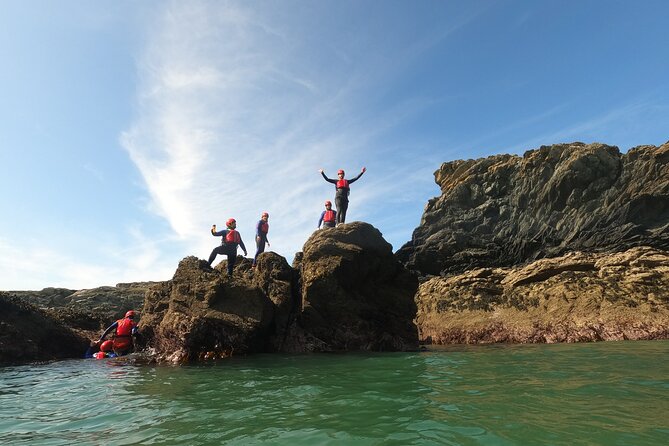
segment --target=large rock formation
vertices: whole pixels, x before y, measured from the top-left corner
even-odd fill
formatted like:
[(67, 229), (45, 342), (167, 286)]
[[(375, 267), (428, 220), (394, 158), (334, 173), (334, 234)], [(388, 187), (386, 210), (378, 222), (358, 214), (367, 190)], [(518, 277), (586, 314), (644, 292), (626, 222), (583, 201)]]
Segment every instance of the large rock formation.
[(75, 332), (64, 323), (54, 318), (49, 313), (6, 293), (0, 293), (0, 364), (8, 364), (78, 357), (82, 356), (88, 346), (88, 340)]
[(66, 321), (68, 326), (76, 330), (86, 331), (97, 331), (105, 328), (112, 322), (122, 317), (127, 310), (132, 309), (137, 310), (143, 306), (145, 292), (156, 282), (135, 282), (133, 283), (120, 283), (115, 286), (104, 286), (90, 289), (74, 290), (59, 288), (45, 288), (40, 291), (16, 291), (0, 292), (0, 295), (11, 296), (31, 305), (35, 306), (53, 315), (55, 319)]
[(390, 246), (382, 237), (380, 232), (368, 224), (356, 222), (332, 229), (317, 231), (306, 243), (296, 269), (291, 268), (283, 257), (271, 252), (261, 254), (256, 268), (252, 269), (249, 259), (238, 259), (232, 278), (227, 277), (225, 260), (212, 269), (202, 260), (190, 256), (182, 260), (172, 280), (156, 285), (147, 293), (140, 326), (159, 361), (181, 362), (224, 357), (234, 354), (265, 352), (296, 352), (374, 350), (409, 350), (418, 348), (417, 330), (413, 322), (416, 310), (413, 298), (417, 288), (417, 280), (394, 257)]
[(570, 342), (631, 339), (666, 339), (669, 335), (669, 252), (640, 246), (620, 253), (604, 254), (571, 253), (565, 256), (540, 260), (517, 268), (483, 268), (448, 277), (434, 277), (421, 284), (416, 297), (418, 306), (417, 323), (422, 341), (435, 344), (508, 342), (519, 343), (548, 342)]
[[(290, 286), (282, 288), (283, 276), (279, 270), (284, 269), (290, 284), (290, 268), (284, 259), (281, 263), (275, 253), (266, 253), (260, 266), (265, 266), (262, 280), (255, 278), (249, 259), (239, 259), (232, 278), (227, 277), (226, 260), (212, 269), (204, 260), (189, 256), (180, 262), (173, 279), (155, 286), (147, 293), (140, 328), (155, 350), (158, 361), (183, 362), (204, 359), (215, 359), (232, 355), (272, 351), (270, 338), (276, 331), (276, 314), (285, 312), (286, 301), (291, 299)], [(286, 318), (282, 315), (281, 320), (285, 322)]]
[(430, 275), (444, 275), (463, 272), (474, 268), (511, 266), (538, 259), (563, 255), (571, 251), (614, 252), (642, 245), (669, 250), (669, 143), (660, 146), (639, 146), (621, 156), (618, 148), (601, 144), (572, 143), (546, 146), (525, 153), (522, 157), (507, 155), (492, 156), (484, 159), (448, 162), (435, 172), (435, 179), (443, 194), (428, 201), (420, 226), (415, 229), (411, 240), (397, 252), (397, 257), (411, 268)]
[(413, 299), (418, 284), (417, 278), (409, 273), (393, 256), (391, 245), (386, 242), (377, 229), (367, 223), (353, 222), (336, 228), (317, 231), (306, 241), (300, 265), (302, 305), (301, 323), (305, 330), (324, 342), (331, 350), (411, 350), (417, 348), (417, 332), (412, 320), (417, 308)]
[(103, 286), (89, 289), (75, 290), (60, 288), (45, 288), (40, 291), (9, 291), (0, 293), (10, 295), (43, 309), (54, 309), (68, 307), (77, 308), (83, 311), (106, 313), (107, 312), (117, 313), (129, 309), (142, 307), (144, 295), (150, 286), (157, 282), (134, 282), (132, 283), (120, 283), (115, 286)]
[(21, 362), (82, 357), (91, 339), (96, 339), (109, 324), (123, 316), (127, 310), (142, 308), (144, 300), (144, 295), (153, 282), (122, 283), (112, 287), (107, 286), (76, 291), (62, 288), (46, 288), (40, 291), (14, 291), (0, 292), (0, 303), (4, 309), (0, 314), (0, 363)]
[[(669, 337), (669, 145), (638, 147), (621, 156), (616, 146), (575, 143), (545, 147), (525, 153), (523, 157), (503, 155), (482, 159), (444, 163), (434, 176), (443, 194), (429, 201), (420, 226), (395, 256), (379, 231), (368, 224), (356, 222), (314, 232), (291, 267), (281, 255), (263, 253), (255, 270), (248, 259), (239, 259), (232, 278), (227, 278), (224, 261), (213, 269), (196, 257), (183, 258), (170, 282), (128, 284), (78, 291), (51, 288), (36, 292), (0, 293), (0, 363), (81, 356), (88, 340), (129, 309), (142, 307), (140, 327), (157, 360), (179, 362), (258, 352), (306, 352), (366, 350), (414, 350), (422, 342), (563, 342), (612, 339), (649, 339)], [(418, 279), (401, 262), (424, 277), (418, 290)]]

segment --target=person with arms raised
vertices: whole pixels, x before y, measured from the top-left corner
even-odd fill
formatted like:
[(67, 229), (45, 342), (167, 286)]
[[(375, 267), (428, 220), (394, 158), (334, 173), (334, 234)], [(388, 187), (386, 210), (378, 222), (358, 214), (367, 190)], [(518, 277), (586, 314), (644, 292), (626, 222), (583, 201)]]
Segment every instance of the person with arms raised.
[(336, 180), (328, 178), (325, 174), (323, 169), (319, 170), (324, 179), (328, 182), (336, 185), (336, 190), (335, 201), (337, 216), (336, 224), (338, 225), (345, 222), (347, 209), (349, 202), (348, 198), (350, 191), (350, 184), (356, 181), (366, 172), (366, 168), (364, 166), (360, 173), (355, 177), (349, 180), (345, 179), (345, 172), (342, 168), (338, 172), (338, 179)]

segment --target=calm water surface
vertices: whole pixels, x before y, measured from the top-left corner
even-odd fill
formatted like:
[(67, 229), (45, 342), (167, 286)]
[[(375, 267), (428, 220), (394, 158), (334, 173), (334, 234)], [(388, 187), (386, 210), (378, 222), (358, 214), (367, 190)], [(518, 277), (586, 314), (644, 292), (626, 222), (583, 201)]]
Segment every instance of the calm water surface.
[(298, 445), (338, 444), (353, 445), (528, 445), (648, 445), (669, 444), (669, 341), (582, 344), (454, 347), (419, 353), (320, 355), (264, 355), (230, 360), (211, 365), (179, 367), (135, 365), (109, 360), (83, 360), (0, 368), (0, 444), (69, 445), (73, 444), (110, 445), (153, 444), (187, 445), (220, 444), (242, 445), (255, 444)]

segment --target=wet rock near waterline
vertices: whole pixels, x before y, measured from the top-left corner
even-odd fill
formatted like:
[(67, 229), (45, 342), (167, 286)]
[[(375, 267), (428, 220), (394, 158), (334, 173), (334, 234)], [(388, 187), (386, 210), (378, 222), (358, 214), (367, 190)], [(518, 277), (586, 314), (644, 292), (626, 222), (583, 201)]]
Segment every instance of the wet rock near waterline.
[(396, 351), (415, 350), (418, 346), (416, 328), (412, 320), (417, 308), (413, 298), (418, 285), (417, 278), (403, 267), (393, 256), (391, 245), (384, 240), (380, 232), (371, 225), (361, 222), (354, 222), (333, 228), (316, 231), (305, 243), (302, 255), (299, 260), (300, 275), (301, 307), (300, 322), (306, 331), (323, 342), (324, 349), (339, 351), (357, 350)]
[(256, 268), (252, 268), (250, 260), (239, 257), (231, 278), (227, 277), (226, 259), (212, 268), (203, 260), (190, 256), (181, 261), (172, 280), (153, 286), (146, 296), (140, 328), (154, 352), (157, 360), (176, 363), (223, 358), (232, 355), (266, 352), (312, 352), (365, 350), (382, 351), (413, 350), (418, 348), (417, 330), (413, 322), (415, 311), (414, 295), (418, 285), (416, 277), (410, 273), (394, 258), (391, 248), (378, 230), (365, 223), (355, 222), (332, 229), (317, 231), (306, 243), (293, 269), (282, 256), (271, 252), (260, 254)]
[(539, 259), (560, 256), (572, 251), (599, 252), (617, 252), (638, 246), (647, 246), (669, 250), (669, 143), (659, 146), (639, 146), (622, 155), (617, 147), (600, 144), (571, 143), (546, 146), (526, 152), (523, 156), (500, 155), (474, 160), (461, 160), (444, 163), (435, 173), (435, 180), (441, 189), (441, 195), (428, 201), (419, 227), (414, 230), (411, 240), (397, 252), (398, 258), (408, 266), (424, 275), (459, 274), (472, 269), (514, 266)]
[(544, 259), (514, 268), (482, 268), (447, 277), (434, 277), (421, 283), (416, 298), (418, 309), (416, 320), (421, 342), (439, 344), (464, 343), (539, 343), (663, 339), (669, 338), (669, 252), (648, 247), (637, 247), (618, 253), (601, 254), (574, 252), (557, 258)]
[[(61, 288), (45, 288), (39, 291), (0, 291), (0, 298), (4, 299), (5, 304), (14, 309), (4, 316), (5, 320), (0, 328), (0, 337), (9, 341), (1, 343), (0, 358), (14, 358), (19, 362), (41, 361), (57, 358), (83, 358), (90, 341), (99, 337), (107, 326), (124, 315), (127, 310), (132, 309), (139, 310), (143, 305), (145, 291), (156, 282), (120, 283), (114, 287), (109, 286), (80, 290), (73, 290)], [(45, 335), (54, 341), (48, 342), (35, 341)], [(49, 335), (42, 333), (48, 329)], [(22, 318), (14, 321), (15, 316)]]
[(267, 351), (267, 342), (274, 317), (274, 304), (254, 282), (249, 260), (240, 257), (232, 278), (228, 278), (224, 261), (212, 269), (204, 260), (192, 256), (185, 258), (180, 262), (172, 280), (154, 286), (146, 294), (140, 329), (155, 352), (159, 361), (184, 362), (208, 358), (226, 357), (233, 353), (242, 354)]
[(35, 306), (51, 314), (53, 318), (60, 321), (75, 330), (87, 336), (97, 337), (112, 322), (121, 318), (130, 309), (137, 311), (142, 308), (146, 291), (157, 282), (135, 282), (131, 283), (120, 283), (115, 286), (103, 286), (89, 289), (75, 290), (60, 288), (45, 288), (39, 291), (9, 291), (0, 293), (8, 296), (12, 296), (22, 301)]
[(0, 364), (13, 364), (61, 359), (82, 357), (88, 346), (88, 339), (78, 334), (64, 323), (54, 318), (53, 315), (8, 293), (0, 293)]

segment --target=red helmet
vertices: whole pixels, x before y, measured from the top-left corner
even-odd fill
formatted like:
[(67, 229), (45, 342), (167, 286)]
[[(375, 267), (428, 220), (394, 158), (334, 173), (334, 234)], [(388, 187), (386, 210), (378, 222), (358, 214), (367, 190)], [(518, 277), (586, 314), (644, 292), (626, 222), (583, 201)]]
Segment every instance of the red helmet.
[(236, 220), (233, 218), (231, 218), (227, 220), (226, 225), (228, 228), (232, 228), (232, 226), (236, 226)]
[(135, 314), (136, 313), (132, 310), (126, 311), (125, 318), (130, 318), (130, 319), (134, 318)]
[(338, 171), (338, 175), (340, 174), (344, 175), (345, 173), (343, 169), (339, 169)]
[(113, 341), (109, 340), (105, 340), (100, 346), (100, 351), (105, 352), (107, 352), (112, 351), (113, 345)]
[(330, 200), (326, 200), (325, 202), (325, 206), (331, 206), (332, 204)]
[(261, 216), (261, 218), (267, 217), (268, 218), (269, 218), (269, 214), (267, 212), (263, 212)]

